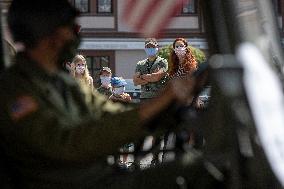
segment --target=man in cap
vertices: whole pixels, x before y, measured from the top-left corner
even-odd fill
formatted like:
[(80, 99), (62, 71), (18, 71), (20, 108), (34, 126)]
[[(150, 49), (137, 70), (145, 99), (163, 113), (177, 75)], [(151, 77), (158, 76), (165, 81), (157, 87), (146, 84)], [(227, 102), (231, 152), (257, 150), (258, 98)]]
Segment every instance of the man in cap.
[(112, 74), (111, 69), (108, 67), (102, 67), (101, 71), (100, 72), (100, 77), (101, 85), (97, 90), (99, 93), (104, 95), (108, 97), (110, 97), (112, 94), (111, 78)]
[[(10, 171), (13, 170), (16, 188), (59, 188), (63, 189), (82, 188), (132, 188), (136, 187), (147, 188), (157, 188), (163, 185), (174, 189), (176, 176), (175, 172), (166, 171), (167, 167), (154, 169), (149, 172), (139, 172), (129, 175), (115, 175), (113, 170), (106, 163), (106, 155), (115, 153), (120, 146), (131, 141), (135, 141), (149, 133), (149, 129), (154, 132), (154, 127), (144, 125), (152, 120), (163, 111), (163, 119), (159, 131), (166, 130), (165, 126), (175, 122), (171, 113), (167, 115), (167, 109), (172, 103), (182, 102), (191, 95), (194, 84), (193, 80), (183, 81), (179, 80), (172, 84), (168, 85), (166, 92), (160, 95), (157, 100), (146, 103), (135, 109), (131, 109), (118, 104), (112, 103), (102, 96), (92, 95), (92, 104), (87, 104), (78, 84), (66, 73), (61, 70), (62, 62), (69, 61), (75, 55), (78, 44), (78, 35), (75, 19), (79, 13), (65, 0), (43, 0), (39, 1), (27, 0), (13, 0), (10, 6), (8, 14), (8, 24), (15, 41), (23, 44), (25, 49), (16, 55), (15, 63), (1, 74), (0, 79), (0, 110), (0, 127), (1, 149), (11, 164)], [(174, 164), (179, 175), (184, 175), (193, 181), (201, 174), (187, 175), (192, 170), (178, 169), (181, 164)], [(150, 175), (151, 171), (156, 172), (160, 179), (167, 175), (167, 179), (160, 182)], [(196, 163), (197, 167), (200, 173), (204, 168), (202, 163)], [(202, 178), (213, 178), (205, 173)]]
[[(148, 100), (157, 96), (159, 92), (165, 85), (167, 81), (167, 76), (168, 64), (167, 60), (157, 55), (159, 46), (157, 40), (154, 38), (146, 38), (145, 41), (145, 50), (147, 57), (146, 59), (139, 61), (136, 65), (135, 76), (134, 74), (133, 79), (134, 85), (141, 85), (141, 87), (140, 102), (144, 102)], [(157, 141), (157, 140), (153, 138), (152, 142), (152, 146), (154, 146)], [(156, 154), (153, 159), (153, 163), (157, 161), (158, 157)], [(139, 142), (141, 146), (143, 142)]]
[(168, 64), (167, 60), (157, 56), (158, 50), (158, 43), (156, 39), (154, 38), (147, 38), (145, 41), (145, 50), (147, 57), (146, 59), (139, 61), (136, 65), (135, 75), (133, 77), (133, 81), (135, 85), (141, 85), (141, 92), (140, 99), (142, 102), (148, 99), (149, 99), (153, 98), (157, 96), (159, 91), (164, 87), (167, 81), (167, 76)]

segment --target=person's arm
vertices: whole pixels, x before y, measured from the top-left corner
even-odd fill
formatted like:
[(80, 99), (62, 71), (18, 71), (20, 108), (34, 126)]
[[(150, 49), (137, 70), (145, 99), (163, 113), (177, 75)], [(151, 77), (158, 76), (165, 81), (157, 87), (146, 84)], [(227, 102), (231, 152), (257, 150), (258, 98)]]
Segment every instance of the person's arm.
[(89, 85), (92, 91), (93, 90), (94, 90), (93, 78), (90, 76), (89, 77)]
[(159, 81), (167, 74), (168, 66), (168, 62), (166, 60), (159, 57), (158, 58), (160, 59), (158, 63), (158, 68), (155, 70), (156, 71), (150, 74), (146, 74), (141, 76), (142, 78), (143, 79), (149, 82), (155, 82)]
[(141, 78), (148, 82), (156, 82), (162, 79), (162, 78), (168, 73), (164, 72), (165, 71), (161, 69), (156, 72), (151, 74), (147, 74), (141, 75)]
[(131, 102), (132, 98), (131, 97), (128, 93), (124, 93), (124, 98), (125, 102)]
[(147, 81), (141, 77), (143, 75), (140, 75), (140, 72), (136, 72), (134, 76), (133, 77), (133, 82), (135, 86), (140, 85), (144, 85), (148, 83), (148, 81)]

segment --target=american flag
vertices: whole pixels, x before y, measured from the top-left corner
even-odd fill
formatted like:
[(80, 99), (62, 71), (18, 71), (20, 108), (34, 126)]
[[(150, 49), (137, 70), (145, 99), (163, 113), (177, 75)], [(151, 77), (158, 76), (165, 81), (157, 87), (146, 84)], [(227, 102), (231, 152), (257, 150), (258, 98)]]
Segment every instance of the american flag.
[(134, 31), (141, 33), (142, 36), (147, 37), (156, 37), (160, 35), (161, 31), (169, 25), (175, 15), (182, 10), (183, 4), (190, 2), (188, 0), (125, 0), (125, 4), (123, 14), (122, 13), (123, 19)]

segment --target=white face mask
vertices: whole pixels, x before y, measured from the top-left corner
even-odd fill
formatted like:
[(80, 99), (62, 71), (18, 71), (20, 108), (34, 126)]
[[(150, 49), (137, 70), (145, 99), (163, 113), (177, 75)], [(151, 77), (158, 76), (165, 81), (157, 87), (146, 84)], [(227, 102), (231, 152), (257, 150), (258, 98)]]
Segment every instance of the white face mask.
[(120, 95), (124, 93), (125, 89), (125, 87), (120, 87), (116, 88), (113, 88), (113, 93), (117, 95)]
[(185, 56), (186, 52), (186, 47), (177, 47), (179, 48), (175, 48), (174, 50), (176, 54), (179, 58), (183, 58)]
[(110, 84), (111, 78), (106, 76), (100, 76), (101, 84), (107, 86)]
[(78, 65), (78, 67), (77, 65), (75, 69), (77, 74), (84, 74), (85, 70), (85, 66)]

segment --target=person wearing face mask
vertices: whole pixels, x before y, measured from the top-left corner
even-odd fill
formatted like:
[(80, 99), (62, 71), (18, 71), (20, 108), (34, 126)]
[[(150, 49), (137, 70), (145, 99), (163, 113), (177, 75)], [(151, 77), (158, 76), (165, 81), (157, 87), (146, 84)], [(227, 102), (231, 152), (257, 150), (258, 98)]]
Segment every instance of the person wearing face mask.
[(97, 88), (97, 92), (106, 96), (109, 97), (112, 95), (111, 77), (112, 75), (111, 69), (108, 67), (103, 67), (100, 72), (100, 79), (101, 83), (100, 87)]
[[(186, 39), (182, 38), (176, 38), (172, 46), (173, 48), (170, 53), (169, 62), (169, 68), (168, 72), (171, 79), (178, 78), (183, 78), (192, 74), (197, 71), (198, 65), (196, 60), (191, 50), (188, 46), (188, 43)], [(193, 110), (201, 110), (204, 105), (204, 103), (199, 99), (198, 95), (197, 95), (187, 101), (189, 102), (184, 103), (189, 107), (193, 108)], [(193, 146), (197, 145), (198, 137), (200, 138), (200, 137), (197, 133), (192, 131), (188, 132), (189, 137), (190, 135), (189, 143), (193, 145)], [(180, 139), (177, 135), (176, 139), (177, 143)], [(169, 134), (167, 133), (165, 137), (166, 141)], [(166, 148), (166, 146), (163, 147)]]
[[(182, 38), (177, 38), (173, 43), (173, 48), (171, 51), (169, 61), (169, 68), (168, 72), (171, 79), (176, 78), (182, 78), (194, 73), (198, 68), (198, 64), (191, 50), (188, 46), (188, 43), (186, 39)], [(197, 109), (202, 109), (204, 105), (204, 104), (197, 96), (191, 101), (190, 99), (189, 104), (190, 104)]]
[(182, 77), (192, 73), (197, 70), (197, 62), (191, 50), (188, 46), (188, 42), (183, 38), (177, 38), (173, 43), (173, 48), (170, 53), (169, 62), (169, 68), (168, 72), (171, 78)]
[(127, 84), (125, 80), (123, 78), (119, 77), (115, 77), (111, 78), (112, 91), (112, 95), (108, 98), (111, 100), (115, 102), (119, 102), (128, 103), (132, 101), (131, 96), (127, 93), (125, 93), (125, 85)]
[(165, 85), (167, 81), (168, 77), (167, 70), (168, 72), (168, 63), (166, 59), (164, 59), (157, 55), (158, 51), (158, 43), (156, 39), (154, 38), (147, 38), (145, 41), (145, 50), (147, 57), (146, 59), (139, 61), (136, 65), (135, 74), (133, 78), (134, 85), (141, 85), (141, 93), (140, 98), (141, 102), (156, 97), (159, 92)]
[(76, 55), (73, 59), (72, 64), (71, 62), (72, 68), (72, 73), (71, 73), (76, 80), (80, 83), (80, 87), (81, 85), (83, 89), (83, 91), (85, 87), (89, 87), (92, 91), (94, 88), (93, 83), (93, 79), (89, 74), (85, 57), (82, 55)]
[[(141, 85), (140, 103), (144, 103), (145, 101), (149, 101), (149, 99), (155, 98), (164, 87), (166, 84), (169, 78), (167, 73), (168, 69), (168, 64), (167, 60), (157, 55), (159, 46), (157, 40), (154, 38), (147, 38), (145, 41), (145, 51), (147, 58), (138, 62), (136, 65), (135, 74), (133, 78), (134, 85)], [(146, 141), (141, 140), (138, 145), (138, 149), (142, 149)], [(153, 147), (155, 144), (155, 142), (158, 142), (154, 136), (151, 142)], [(153, 157), (153, 165), (158, 159), (158, 154)]]

